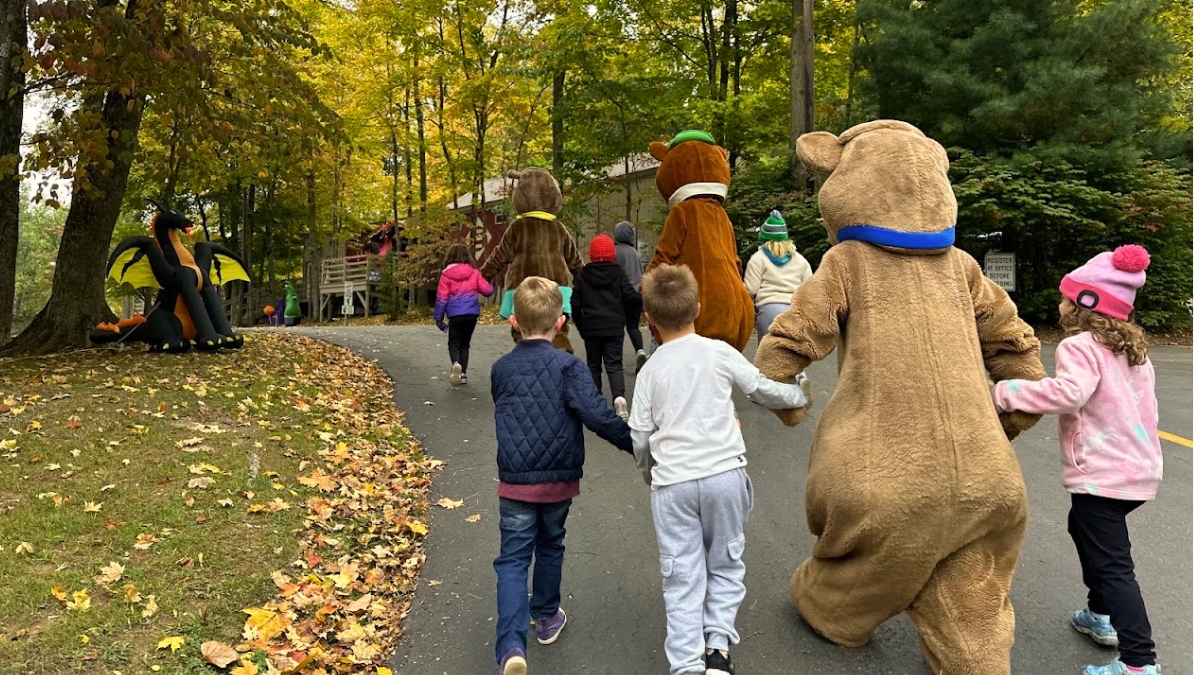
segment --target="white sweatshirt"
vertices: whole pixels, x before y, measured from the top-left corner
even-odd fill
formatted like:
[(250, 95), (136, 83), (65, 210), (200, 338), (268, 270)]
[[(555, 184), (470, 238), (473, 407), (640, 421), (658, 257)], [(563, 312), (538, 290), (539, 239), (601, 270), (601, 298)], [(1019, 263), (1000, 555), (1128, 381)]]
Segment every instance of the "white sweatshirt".
[(798, 286), (813, 275), (810, 263), (797, 252), (782, 266), (775, 265), (760, 247), (749, 260), (744, 277), (744, 285), (755, 303), (756, 308), (760, 308), (767, 304), (776, 303), (790, 304)]

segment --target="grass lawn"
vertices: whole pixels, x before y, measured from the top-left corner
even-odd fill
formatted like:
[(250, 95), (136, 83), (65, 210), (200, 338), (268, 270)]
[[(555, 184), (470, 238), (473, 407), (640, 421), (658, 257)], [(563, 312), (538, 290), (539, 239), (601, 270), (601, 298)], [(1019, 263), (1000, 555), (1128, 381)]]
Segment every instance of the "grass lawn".
[(374, 672), (395, 643), (421, 563), (428, 475), (439, 463), (425, 459), (391, 404), (392, 384), (378, 368), (339, 348), (292, 335), (250, 334), (242, 351), (215, 354), (149, 355), (138, 350), (86, 352), (47, 359), (0, 361), (0, 673), (214, 673), (200, 649), (209, 640), (239, 651), (225, 673)]

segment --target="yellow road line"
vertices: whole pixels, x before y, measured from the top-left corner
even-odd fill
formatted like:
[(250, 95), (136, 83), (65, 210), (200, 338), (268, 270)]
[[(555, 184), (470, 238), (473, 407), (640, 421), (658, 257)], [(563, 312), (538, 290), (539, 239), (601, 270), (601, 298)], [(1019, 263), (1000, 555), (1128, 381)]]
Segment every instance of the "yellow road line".
[(1161, 439), (1189, 448), (1193, 448), (1193, 441), (1164, 431), (1159, 430), (1158, 434)]

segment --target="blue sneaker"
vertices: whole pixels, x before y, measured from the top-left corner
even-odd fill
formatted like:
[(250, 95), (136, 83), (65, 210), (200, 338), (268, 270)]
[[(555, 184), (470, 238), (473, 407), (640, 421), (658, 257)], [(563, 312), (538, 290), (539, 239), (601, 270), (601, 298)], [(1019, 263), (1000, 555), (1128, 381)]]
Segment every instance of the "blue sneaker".
[(535, 620), (535, 630), (539, 644), (548, 645), (554, 643), (558, 638), (566, 622), (566, 613), (560, 608), (555, 615), (545, 618), (539, 618)]
[(1084, 675), (1160, 675), (1163, 671), (1159, 665), (1148, 665), (1136, 670), (1132, 669), (1117, 658), (1108, 664), (1101, 666), (1088, 666), (1082, 671)]
[(527, 664), (524, 651), (519, 648), (512, 648), (506, 653), (501, 662), (500, 667), (501, 675), (527, 675)]
[(1111, 624), (1110, 617), (1106, 615), (1095, 614), (1089, 609), (1085, 608), (1074, 612), (1071, 624), (1079, 632), (1090, 637), (1096, 643), (1100, 645), (1114, 647), (1118, 646), (1118, 636)]

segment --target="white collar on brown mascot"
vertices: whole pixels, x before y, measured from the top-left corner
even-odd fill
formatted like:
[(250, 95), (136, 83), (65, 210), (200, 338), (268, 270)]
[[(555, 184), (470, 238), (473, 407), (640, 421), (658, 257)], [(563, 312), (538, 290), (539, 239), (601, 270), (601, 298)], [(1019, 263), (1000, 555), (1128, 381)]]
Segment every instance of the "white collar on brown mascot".
[(685, 200), (695, 196), (708, 195), (715, 196), (723, 199), (727, 196), (728, 190), (728, 186), (718, 182), (698, 182), (684, 185), (679, 188), (673, 193), (668, 201), (669, 207), (673, 207)]

